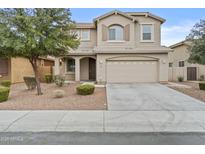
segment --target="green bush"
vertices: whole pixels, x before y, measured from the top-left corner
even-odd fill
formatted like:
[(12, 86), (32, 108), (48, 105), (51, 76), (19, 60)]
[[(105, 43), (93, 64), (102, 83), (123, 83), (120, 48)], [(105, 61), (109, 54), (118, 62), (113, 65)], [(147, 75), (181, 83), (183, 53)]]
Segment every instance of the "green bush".
[(27, 76), (26, 76), (23, 78), (26, 85), (29, 90), (35, 89), (37, 85), (36, 82), (35, 77)]
[(205, 79), (205, 75), (200, 75), (199, 81), (204, 81)]
[(0, 102), (3, 102), (8, 100), (10, 89), (7, 87), (0, 87)]
[(60, 87), (62, 87), (64, 85), (65, 79), (63, 76), (55, 76), (55, 84)]
[(94, 85), (90, 84), (83, 84), (85, 85), (81, 85), (76, 88), (77, 92), (77, 94), (82, 95), (89, 95), (94, 93), (95, 87)]
[(0, 84), (5, 87), (10, 87), (11, 85), (11, 81), (9, 80), (3, 80), (3, 82), (2, 80)]
[(200, 84), (199, 82), (199, 86), (200, 90), (205, 90), (205, 82), (201, 82)]
[(46, 83), (52, 83), (53, 80), (52, 75), (45, 75), (45, 79)]
[(185, 79), (181, 76), (179, 76), (178, 79), (179, 82), (183, 82), (184, 80)]

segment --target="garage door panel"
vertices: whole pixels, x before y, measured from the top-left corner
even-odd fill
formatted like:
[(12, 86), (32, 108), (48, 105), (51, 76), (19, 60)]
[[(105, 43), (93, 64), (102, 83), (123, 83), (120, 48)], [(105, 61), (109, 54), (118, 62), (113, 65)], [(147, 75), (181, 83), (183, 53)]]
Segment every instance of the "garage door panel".
[(107, 61), (107, 82), (110, 83), (119, 83), (140, 82), (157, 82), (157, 61)]

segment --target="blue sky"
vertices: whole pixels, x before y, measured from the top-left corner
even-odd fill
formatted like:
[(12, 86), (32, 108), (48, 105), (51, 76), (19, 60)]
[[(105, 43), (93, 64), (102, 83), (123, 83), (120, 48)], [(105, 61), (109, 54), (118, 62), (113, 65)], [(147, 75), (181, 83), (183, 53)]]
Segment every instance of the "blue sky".
[[(156, 8), (150, 9), (152, 8), (139, 9), (135, 8), (131, 9), (125, 8), (117, 8), (118, 9), (117, 10), (129, 12), (135, 12), (133, 11), (140, 12), (150, 12), (166, 19), (166, 21), (162, 26), (162, 45), (166, 45), (168, 46), (172, 44), (176, 43), (185, 39), (185, 37), (189, 34), (190, 30), (196, 22), (197, 22), (201, 19), (205, 19), (205, 9), (165, 9), (167, 8), (160, 9)], [(105, 8), (107, 9), (101, 8), (94, 8), (96, 9), (90, 8), (72, 8), (71, 11), (72, 15), (72, 19), (77, 22), (92, 22), (93, 18), (97, 17), (105, 13), (116, 9), (116, 8)]]

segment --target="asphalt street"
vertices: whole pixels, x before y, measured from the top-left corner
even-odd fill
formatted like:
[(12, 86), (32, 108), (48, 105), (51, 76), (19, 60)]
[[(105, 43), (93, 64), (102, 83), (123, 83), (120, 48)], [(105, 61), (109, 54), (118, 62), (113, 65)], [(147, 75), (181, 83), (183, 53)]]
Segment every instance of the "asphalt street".
[(40, 132), (36, 133), (28, 132), (17, 132), (13, 133), (9, 132), (0, 133), (0, 144), (3, 145), (205, 145), (205, 133), (90, 133), (70, 132)]

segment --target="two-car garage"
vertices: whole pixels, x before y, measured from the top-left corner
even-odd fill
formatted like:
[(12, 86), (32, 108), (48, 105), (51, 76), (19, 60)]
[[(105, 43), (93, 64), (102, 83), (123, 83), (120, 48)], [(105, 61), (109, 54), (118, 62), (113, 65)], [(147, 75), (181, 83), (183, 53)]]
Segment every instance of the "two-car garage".
[(158, 61), (156, 60), (129, 60), (123, 59), (125, 60), (107, 60), (106, 63), (106, 77), (107, 83), (128, 83), (133, 82), (131, 83), (140, 82), (158, 82)]

